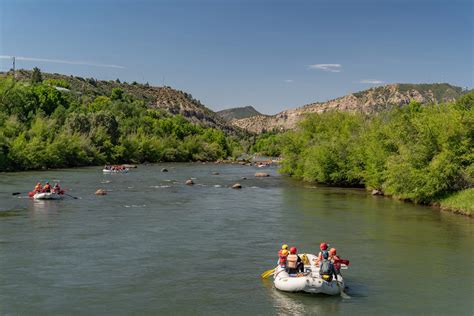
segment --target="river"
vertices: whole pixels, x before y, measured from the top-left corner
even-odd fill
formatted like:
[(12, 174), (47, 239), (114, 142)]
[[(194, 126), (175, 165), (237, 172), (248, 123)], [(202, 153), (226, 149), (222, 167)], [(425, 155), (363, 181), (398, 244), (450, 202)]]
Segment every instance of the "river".
[[(376, 315), (399, 314), (472, 315), (474, 311), (474, 247), (473, 222), (470, 218), (367, 194), (363, 190), (317, 187), (277, 175), (276, 169), (264, 169), (272, 175), (266, 178), (255, 178), (254, 173), (262, 169), (246, 166), (190, 163), (179, 164), (141, 165), (127, 174), (103, 175), (99, 167), (0, 174), (0, 315), (48, 314), (97, 314), (258, 315)], [(274, 266), (280, 245), (286, 243), (297, 246), (300, 252), (317, 252), (320, 241), (326, 241), (338, 249), (338, 253), (351, 262), (350, 269), (343, 271), (351, 299), (319, 295), (282, 293), (274, 289), (271, 280), (261, 280), (259, 274)], [(46, 178), (51, 181), (59, 180), (68, 193), (80, 198), (41, 202), (11, 195), (17, 191), (28, 192), (38, 180), (43, 182)], [(107, 196), (93, 195), (98, 187), (110, 190)], [(187, 178), (196, 178), (194, 187), (183, 184)], [(228, 188), (237, 181), (244, 187), (240, 190)], [(160, 172), (165, 166), (170, 172)]]

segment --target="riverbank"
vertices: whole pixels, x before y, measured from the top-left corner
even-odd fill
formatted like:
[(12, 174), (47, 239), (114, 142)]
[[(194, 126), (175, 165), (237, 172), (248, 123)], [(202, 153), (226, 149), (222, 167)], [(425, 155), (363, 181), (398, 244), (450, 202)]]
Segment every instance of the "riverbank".
[(474, 213), (474, 188), (469, 188), (471, 189), (466, 189), (452, 194), (447, 197), (440, 200), (437, 204), (442, 210), (464, 215), (472, 217)]

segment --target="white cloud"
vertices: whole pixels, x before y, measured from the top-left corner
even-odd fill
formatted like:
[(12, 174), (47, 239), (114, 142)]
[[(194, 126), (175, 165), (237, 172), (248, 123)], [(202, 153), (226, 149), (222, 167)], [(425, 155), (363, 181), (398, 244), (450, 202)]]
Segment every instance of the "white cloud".
[(292, 79), (287, 79), (283, 81), (286, 83), (292, 83), (295, 81)]
[(313, 64), (308, 66), (309, 69), (314, 69), (321, 70), (329, 72), (341, 72), (342, 65), (340, 64)]
[[(56, 59), (47, 59), (43, 58), (27, 57), (15, 56), (16, 61), (34, 61), (38, 62), (55, 63), (65, 64), (90, 66), (99, 67), (115, 68), (122, 69), (126, 67), (118, 65), (110, 64), (106, 64), (90, 62), (80, 61), (75, 61)], [(12, 59), (13, 56), (0, 55), (0, 59)]]
[(362, 79), (364, 80), (360, 80), (359, 83), (366, 84), (381, 84), (385, 82), (380, 80), (374, 79)]

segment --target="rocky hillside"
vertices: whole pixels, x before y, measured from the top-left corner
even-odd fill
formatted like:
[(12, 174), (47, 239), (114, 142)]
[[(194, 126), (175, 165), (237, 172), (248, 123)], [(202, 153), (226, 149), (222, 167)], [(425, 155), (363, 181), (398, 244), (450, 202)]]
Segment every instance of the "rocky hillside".
[(239, 127), (255, 133), (259, 133), (265, 131), (291, 129), (296, 127), (297, 123), (303, 119), (306, 114), (311, 113), (318, 113), (333, 110), (338, 110), (342, 111), (372, 113), (406, 105), (412, 100), (418, 101), (423, 104), (428, 104), (452, 101), (463, 94), (462, 88), (443, 83), (438, 84), (392, 84), (373, 88), (338, 98), (325, 102), (319, 102), (313, 103), (294, 109), (286, 110), (275, 115), (269, 116), (258, 115), (248, 118), (233, 120), (231, 123)]
[(216, 112), (218, 115), (226, 120), (230, 121), (236, 119), (241, 119), (250, 117), (258, 115), (263, 115), (254, 108), (251, 106), (248, 106), (244, 107), (239, 107), (218, 111)]
[[(97, 80), (93, 78), (84, 78), (76, 76), (69, 76), (58, 74), (42, 73), (43, 80), (60, 80), (65, 82), (67, 87), (71, 92), (80, 94), (86, 97), (94, 97), (103, 95), (110, 96), (112, 89), (117, 88), (121, 88), (125, 93), (130, 95), (137, 99), (142, 100), (149, 106), (163, 109), (172, 114), (180, 114), (193, 123), (201, 124), (205, 126), (218, 128), (227, 132), (236, 133), (243, 131), (239, 128), (232, 125), (214, 112), (203, 105), (200, 101), (193, 98), (191, 94), (168, 87), (156, 87), (146, 84), (121, 82), (118, 80)], [(25, 70), (18, 70), (16, 76), (18, 80), (29, 80), (32, 72)]]

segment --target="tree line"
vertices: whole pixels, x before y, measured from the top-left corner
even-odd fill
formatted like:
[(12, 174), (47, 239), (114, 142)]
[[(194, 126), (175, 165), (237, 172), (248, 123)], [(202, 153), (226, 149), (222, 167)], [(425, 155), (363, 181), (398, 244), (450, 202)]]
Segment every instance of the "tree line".
[(0, 77), (0, 170), (20, 170), (79, 166), (105, 164), (171, 161), (206, 161), (226, 158), (239, 155), (242, 149), (237, 137), (227, 135), (220, 130), (193, 124), (180, 115), (172, 115), (162, 110), (148, 107), (143, 100), (127, 94), (120, 88), (113, 89), (110, 94), (97, 96), (68, 90), (69, 86), (66, 81), (57, 79), (43, 80), (39, 70), (34, 70), (30, 80), (15, 81), (11, 76)]
[(280, 172), (306, 181), (341, 186), (353, 186), (379, 190), (385, 194), (422, 203), (431, 203), (452, 192), (474, 187), (474, 92), (470, 92), (453, 103), (426, 105), (412, 102), (407, 106), (369, 116), (359, 113), (351, 113), (334, 111), (309, 115), (302, 121), (297, 130), (280, 133), (269, 133), (259, 136), (252, 149), (266, 155), (281, 155), (283, 159)]

